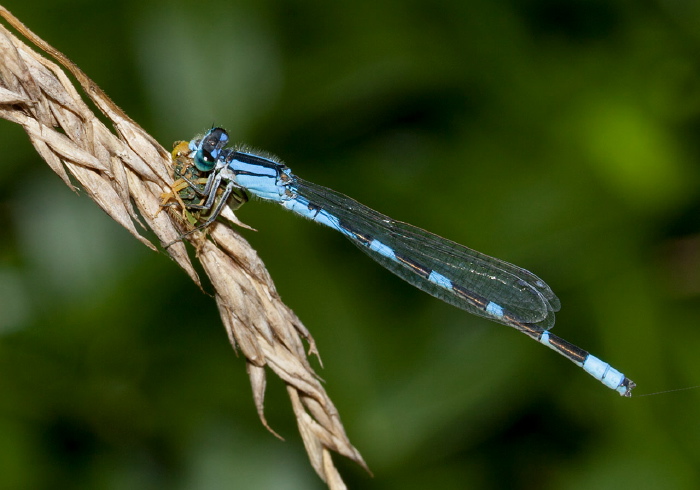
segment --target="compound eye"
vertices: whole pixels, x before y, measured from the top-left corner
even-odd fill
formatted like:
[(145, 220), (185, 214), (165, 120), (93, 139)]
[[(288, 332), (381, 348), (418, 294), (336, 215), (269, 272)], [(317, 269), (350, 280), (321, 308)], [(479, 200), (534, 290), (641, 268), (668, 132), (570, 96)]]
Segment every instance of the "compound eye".
[(216, 159), (211, 152), (205, 149), (201, 149), (196, 152), (194, 158), (194, 162), (197, 169), (201, 171), (206, 172), (211, 171), (215, 167), (216, 163)]

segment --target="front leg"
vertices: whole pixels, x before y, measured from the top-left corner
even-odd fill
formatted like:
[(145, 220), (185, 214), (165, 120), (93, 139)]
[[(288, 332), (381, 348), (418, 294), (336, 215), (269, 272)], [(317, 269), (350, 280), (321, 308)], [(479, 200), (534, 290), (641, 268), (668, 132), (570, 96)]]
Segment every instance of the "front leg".
[[(194, 183), (191, 183), (189, 180), (185, 179), (200, 195), (207, 197), (205, 204), (186, 204), (187, 209), (203, 210), (207, 210), (211, 209), (216, 198), (217, 193), (222, 181), (222, 177), (220, 172), (214, 172), (209, 177), (203, 191), (199, 192)], [(228, 183), (227, 188), (232, 185), (234, 185), (232, 181)]]
[[(166, 249), (175, 243), (183, 239), (196, 231), (206, 228), (213, 223), (220, 214), (227, 202), (234, 188), (238, 186), (233, 181), (229, 181), (224, 190), (219, 201), (217, 202), (216, 206), (209, 217), (207, 218), (205, 222), (186, 232), (181, 235), (175, 240), (169, 243), (164, 246)], [(211, 203), (207, 208), (206, 205), (200, 207), (196, 207), (196, 209), (207, 209), (211, 208)], [(215, 196), (217, 193), (215, 189), (209, 196)], [(195, 205), (188, 205), (187, 208), (195, 208)], [(217, 187), (220, 185), (220, 178)]]

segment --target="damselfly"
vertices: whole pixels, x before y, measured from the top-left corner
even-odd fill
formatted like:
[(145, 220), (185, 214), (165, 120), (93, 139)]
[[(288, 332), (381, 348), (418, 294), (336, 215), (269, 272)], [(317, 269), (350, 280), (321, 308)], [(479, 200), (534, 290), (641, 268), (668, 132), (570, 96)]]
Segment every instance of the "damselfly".
[[(264, 200), (274, 202), (302, 216), (338, 231), (374, 260), (407, 282), (437, 298), (471, 313), (514, 328), (563, 355), (608, 387), (625, 396), (630, 396), (635, 383), (608, 364), (578, 347), (549, 332), (561, 303), (547, 284), (531, 272), (501, 260), (488, 256), (416, 227), (390, 218), (342, 194), (299, 178), (285, 165), (272, 156), (239, 148), (225, 148), (230, 139), (227, 132), (220, 128), (212, 128), (204, 136), (193, 139), (188, 146), (196, 172), (179, 176), (190, 185), (190, 189), (200, 195), (203, 202), (195, 203), (190, 198), (183, 205), (194, 212), (212, 211), (196, 229), (208, 226), (217, 218), (232, 193), (243, 191)], [(194, 175), (199, 179), (207, 178), (202, 187), (202, 180), (192, 181)]]

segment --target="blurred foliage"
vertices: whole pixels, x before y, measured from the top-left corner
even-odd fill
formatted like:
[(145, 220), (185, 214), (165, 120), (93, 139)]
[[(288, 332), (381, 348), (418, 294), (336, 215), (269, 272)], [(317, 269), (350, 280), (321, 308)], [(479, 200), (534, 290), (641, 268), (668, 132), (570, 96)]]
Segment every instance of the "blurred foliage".
[[(137, 121), (164, 143), (189, 138), (214, 123), (226, 127), (235, 139), (280, 155), (299, 176), (348, 194), (378, 210), (532, 270), (547, 281), (563, 300), (556, 333), (605, 359), (635, 380), (640, 394), (700, 384), (700, 302), (700, 3), (685, 1), (610, 2), (595, 0), (321, 2), (281, 0), (92, 2), (36, 0), (3, 4), (43, 38), (67, 54)], [(324, 488), (308, 465), (281, 381), (269, 382), (267, 420), (288, 442), (275, 440), (258, 422), (242, 360), (231, 351), (212, 299), (201, 293), (167, 257), (143, 248), (85, 198), (70, 193), (36, 155), (20, 129), (1, 122), (0, 209), (4, 218), (0, 253), (0, 489), (137, 489)], [(249, 203), (237, 215), (260, 232), (243, 231), (266, 262), (282, 296), (312, 331), (325, 361), (320, 371), (354, 442), (374, 472), (374, 478), (336, 456), (351, 488), (540, 489), (698, 488), (700, 484), (700, 389), (624, 400), (567, 361), (512, 330), (477, 319), (414, 290), (366, 258), (340, 236), (265, 204)]]

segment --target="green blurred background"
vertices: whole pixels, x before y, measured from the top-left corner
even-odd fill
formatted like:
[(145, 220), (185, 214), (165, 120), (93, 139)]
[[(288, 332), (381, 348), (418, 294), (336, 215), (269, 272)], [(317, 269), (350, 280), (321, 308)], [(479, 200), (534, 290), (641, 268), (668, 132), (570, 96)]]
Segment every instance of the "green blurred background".
[[(700, 384), (700, 3), (694, 1), (613, 2), (598, 0), (321, 2), (288, 0), (154, 1), (31, 1), (2, 3), (38, 34), (69, 56), (141, 125), (167, 147), (217, 124), (228, 128), (234, 139), (281, 156), (299, 176), (345, 193), (382, 212), (534, 271), (548, 282), (563, 301), (555, 332), (611, 363), (638, 383), (636, 395)], [(230, 348), (213, 300), (200, 292), (165, 254), (148, 251), (86, 198), (72, 194), (36, 155), (22, 130), (1, 121), (0, 210), (4, 219), (0, 243), (0, 489), (324, 489), (308, 464), (282, 383), (271, 376), (265, 410), (271, 426), (288, 440), (280, 443), (258, 423), (243, 362)], [(700, 389), (625, 400), (561, 357), (512, 330), (469, 315), (413, 289), (375, 264), (339, 235), (264, 203), (249, 203), (237, 215), (259, 232), (243, 231), (268, 266), (281, 295), (314, 335), (325, 365), (318, 369), (351, 437), (375, 476), (340, 457), (334, 458), (352, 489), (541, 489), (700, 488)]]

